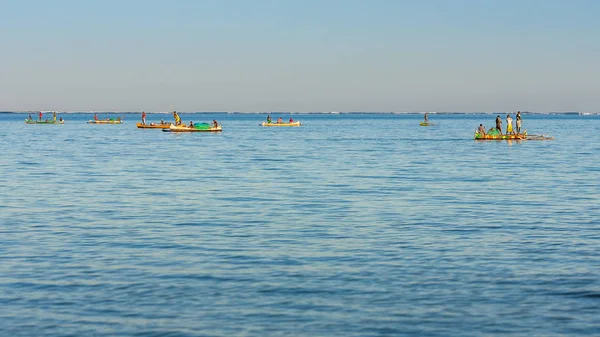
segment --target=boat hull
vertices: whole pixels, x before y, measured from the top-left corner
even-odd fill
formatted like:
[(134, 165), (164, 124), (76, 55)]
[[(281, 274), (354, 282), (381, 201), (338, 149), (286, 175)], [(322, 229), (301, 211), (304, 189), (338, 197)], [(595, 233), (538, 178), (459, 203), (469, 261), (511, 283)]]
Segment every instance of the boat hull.
[(121, 124), (124, 122), (121, 120), (99, 120), (97, 121), (91, 120), (86, 123), (88, 124)]
[(25, 124), (64, 124), (64, 121), (42, 121), (30, 120), (26, 119), (25, 122)]
[(201, 128), (197, 128), (193, 127), (191, 128), (187, 126), (178, 126), (172, 125), (167, 129), (163, 129), (164, 132), (222, 132), (222, 128), (220, 125), (217, 127)]
[(260, 124), (261, 126), (272, 127), (280, 127), (289, 126), (287, 127), (301, 126), (301, 122), (299, 121), (295, 122), (289, 123), (271, 123), (263, 122)]
[(533, 135), (521, 134), (487, 135), (483, 135), (476, 132), (474, 138), (476, 140), (553, 140), (553, 137), (545, 135)]
[(153, 124), (155, 123), (147, 124), (138, 123), (136, 124), (137, 128), (141, 128), (158, 129), (170, 129), (168, 128), (172, 125), (171, 123), (161, 124)]

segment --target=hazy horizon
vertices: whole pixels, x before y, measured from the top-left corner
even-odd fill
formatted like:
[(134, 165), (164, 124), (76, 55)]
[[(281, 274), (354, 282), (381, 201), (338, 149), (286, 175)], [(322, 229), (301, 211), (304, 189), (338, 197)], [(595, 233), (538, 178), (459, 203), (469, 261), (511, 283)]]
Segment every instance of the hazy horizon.
[(358, 0), (304, 1), (125, 1), (26, 0), (0, 3), (0, 44), (3, 48), (0, 58), (0, 111), (100, 111), (104, 112), (171, 111), (239, 112), (298, 111), (409, 112), (436, 111), (459, 112), (527, 111), (540, 112), (594, 112), (600, 110), (600, 97), (596, 94), (600, 79), (600, 45), (597, 40), (600, 24), (594, 14), (600, 12), (600, 2), (588, 0), (474, 1), (362, 1)]

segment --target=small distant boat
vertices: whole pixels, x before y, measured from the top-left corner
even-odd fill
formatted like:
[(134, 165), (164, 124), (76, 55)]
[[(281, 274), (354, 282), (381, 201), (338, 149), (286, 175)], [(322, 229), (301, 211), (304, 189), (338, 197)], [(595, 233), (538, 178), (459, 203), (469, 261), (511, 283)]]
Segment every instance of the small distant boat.
[(138, 123), (136, 124), (137, 128), (143, 128), (162, 129), (169, 129), (172, 124), (173, 123), (164, 123), (162, 124), (158, 123), (154, 123), (146, 124)]
[(420, 122), (420, 124), (419, 122), (420, 126), (430, 126), (433, 124), (426, 122)]
[(301, 122), (299, 121), (295, 121), (297, 122), (287, 123), (273, 123), (263, 122), (259, 125), (264, 126), (270, 127), (273, 126), (280, 126), (278, 127), (286, 126), (290, 127), (297, 126), (301, 126)]
[(172, 124), (168, 128), (162, 130), (165, 132), (222, 132), (222, 128), (221, 125), (214, 127), (207, 123), (197, 123), (192, 127), (190, 127), (185, 125), (181, 125), (177, 126)]
[(86, 123), (90, 124), (122, 124), (123, 122), (123, 120), (118, 120), (111, 119), (107, 120), (91, 120)]
[(34, 120), (30, 119), (25, 119), (25, 123), (28, 124), (64, 124), (64, 120), (60, 121), (49, 120), (41, 121)]

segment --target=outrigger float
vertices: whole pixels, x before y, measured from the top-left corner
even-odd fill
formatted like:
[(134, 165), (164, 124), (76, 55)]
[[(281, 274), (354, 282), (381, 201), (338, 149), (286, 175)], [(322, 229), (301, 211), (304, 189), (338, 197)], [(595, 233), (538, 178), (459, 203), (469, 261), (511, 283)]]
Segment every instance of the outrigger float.
[(215, 127), (207, 123), (196, 123), (193, 127), (182, 125), (177, 126), (175, 125), (170, 125), (169, 128), (163, 129), (164, 132), (222, 132), (221, 124)]
[(545, 135), (528, 135), (526, 130), (520, 134), (501, 134), (496, 128), (491, 128), (486, 134), (482, 134), (476, 131), (474, 137), (475, 140), (553, 140), (553, 137)]

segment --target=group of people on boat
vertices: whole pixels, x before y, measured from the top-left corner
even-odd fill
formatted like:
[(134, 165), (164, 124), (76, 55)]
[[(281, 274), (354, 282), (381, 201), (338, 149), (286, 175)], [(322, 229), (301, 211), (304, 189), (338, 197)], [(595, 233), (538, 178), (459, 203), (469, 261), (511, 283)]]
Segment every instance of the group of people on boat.
[[(101, 121), (100, 120), (96, 114), (95, 113), (93, 118), (95, 122)], [(115, 121), (115, 119), (113, 118), (109, 118), (107, 117), (103, 120), (106, 121)], [(122, 119), (121, 116), (117, 116), (116, 120), (117, 122), (121, 122)]]
[[(268, 114), (267, 117), (267, 122), (268, 124), (272, 124), (272, 120), (270, 114)], [(276, 122), (276, 124), (282, 124), (284, 123), (282, 118), (280, 117), (279, 117)], [(294, 121), (292, 117), (290, 117), (289, 122), (290, 123), (294, 123)]]
[[(181, 118), (177, 112), (173, 110), (173, 117), (175, 122), (174, 125), (177, 126), (182, 126), (183, 124)], [(146, 123), (146, 114), (144, 110), (141, 115), (142, 120), (142, 124), (145, 125)], [(212, 127), (216, 129), (219, 125), (219, 123), (214, 119), (213, 118)], [(191, 120), (189, 125), (187, 125), (188, 127), (193, 128), (194, 126), (193, 120), (192, 122)], [(160, 125), (165, 125), (170, 123), (166, 123), (162, 120), (161, 119)], [(151, 123), (151, 125), (156, 125), (155, 123)]]
[[(53, 111), (53, 123), (57, 123), (57, 115), (56, 111)], [(42, 122), (43, 114), (41, 111), (38, 114), (38, 122)], [(34, 121), (30, 113), (28, 116), (28, 120), (30, 121)], [(63, 122), (63, 120), (61, 116), (59, 119), (59, 122)], [(43, 122), (48, 123), (49, 123), (49, 120), (47, 119)]]
[[(521, 134), (522, 120), (520, 111), (518, 111), (515, 118), (516, 120), (516, 131), (513, 127), (513, 120), (509, 113), (506, 118), (506, 133), (504, 134), (511, 135), (517, 135)], [(496, 126), (488, 131), (484, 127), (481, 123), (477, 131), (479, 134), (486, 135), (489, 131), (496, 130), (498, 131), (500, 135), (503, 135), (502, 130), (502, 120), (498, 114), (495, 121)]]

